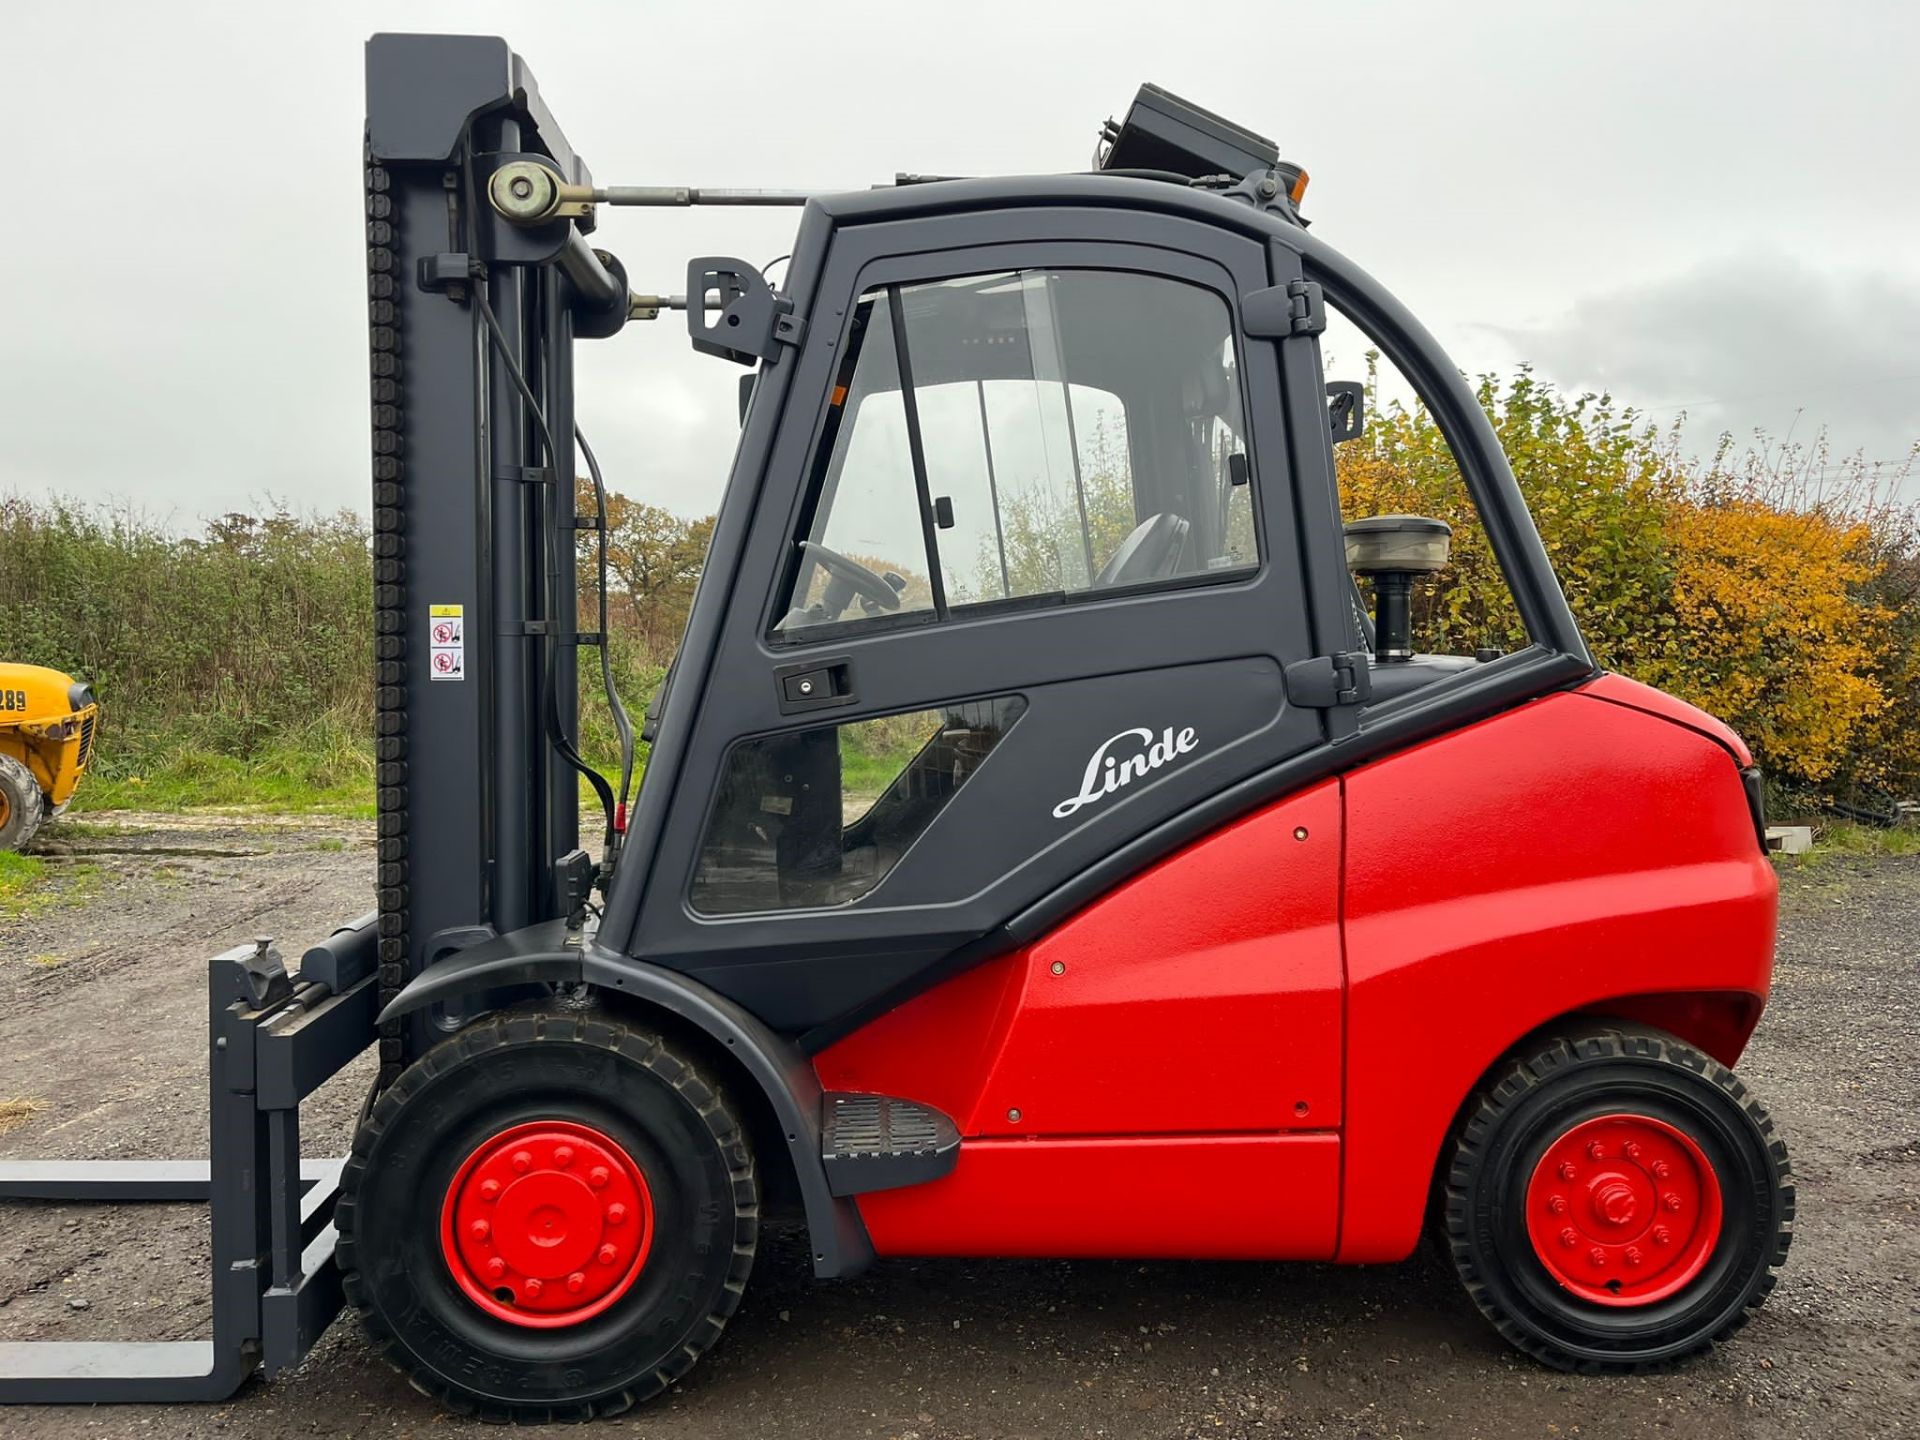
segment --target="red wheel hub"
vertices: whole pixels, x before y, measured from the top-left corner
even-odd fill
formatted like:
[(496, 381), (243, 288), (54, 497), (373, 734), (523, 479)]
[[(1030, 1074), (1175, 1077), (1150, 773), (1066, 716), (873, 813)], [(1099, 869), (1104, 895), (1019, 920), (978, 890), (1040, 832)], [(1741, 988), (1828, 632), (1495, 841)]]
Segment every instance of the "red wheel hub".
[(519, 1124), (484, 1141), (462, 1164), (450, 1185), (442, 1208), (441, 1237), (446, 1265), (465, 1294), (487, 1314), (510, 1323), (539, 1329), (577, 1324), (606, 1310), (631, 1286), (643, 1267), (652, 1241), (653, 1211), (645, 1174), (621, 1145), (591, 1126), (559, 1120)]
[(1532, 1173), (1526, 1193), (1528, 1235), (1539, 1260), (1560, 1285), (1581, 1298), (1603, 1306), (1647, 1305), (1675, 1294), (1697, 1276), (1711, 1256), (1722, 1225), (1722, 1200), (1719, 1182), (1700, 1147), (1683, 1131), (1652, 1117), (1618, 1114), (1583, 1121), (1550, 1144)]

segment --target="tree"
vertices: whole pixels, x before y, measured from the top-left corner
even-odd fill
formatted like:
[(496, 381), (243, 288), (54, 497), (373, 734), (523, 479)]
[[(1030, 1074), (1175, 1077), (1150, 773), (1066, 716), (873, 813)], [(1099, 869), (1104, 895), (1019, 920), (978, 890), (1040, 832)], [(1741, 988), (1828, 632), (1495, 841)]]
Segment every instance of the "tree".
[[(677, 646), (712, 536), (714, 516), (689, 519), (662, 508), (610, 492), (607, 497), (607, 548), (610, 576), (609, 623), (623, 626), (651, 664), (664, 664)], [(597, 536), (591, 531), (580, 531), (580, 564), (590, 570), (597, 562)], [(590, 483), (581, 482), (577, 504), (581, 513), (592, 515), (596, 503)]]

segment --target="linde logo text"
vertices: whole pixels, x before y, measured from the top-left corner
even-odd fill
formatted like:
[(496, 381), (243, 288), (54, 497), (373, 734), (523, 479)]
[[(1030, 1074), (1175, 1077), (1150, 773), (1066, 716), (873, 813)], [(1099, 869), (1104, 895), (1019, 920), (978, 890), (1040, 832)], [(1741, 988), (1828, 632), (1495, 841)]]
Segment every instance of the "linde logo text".
[(1196, 731), (1189, 726), (1176, 731), (1169, 725), (1158, 738), (1146, 727), (1132, 727), (1111, 737), (1096, 749), (1087, 765), (1079, 793), (1053, 806), (1053, 816), (1063, 819), (1197, 748)]

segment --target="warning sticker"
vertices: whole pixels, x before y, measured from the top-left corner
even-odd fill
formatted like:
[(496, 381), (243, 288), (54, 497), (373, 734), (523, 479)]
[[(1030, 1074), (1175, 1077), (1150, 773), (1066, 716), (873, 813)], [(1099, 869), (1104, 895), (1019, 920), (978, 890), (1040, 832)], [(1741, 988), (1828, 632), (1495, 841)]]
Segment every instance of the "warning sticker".
[(451, 681), (464, 680), (464, 606), (457, 604), (435, 604), (430, 606), (430, 653), (429, 674), (431, 681)]

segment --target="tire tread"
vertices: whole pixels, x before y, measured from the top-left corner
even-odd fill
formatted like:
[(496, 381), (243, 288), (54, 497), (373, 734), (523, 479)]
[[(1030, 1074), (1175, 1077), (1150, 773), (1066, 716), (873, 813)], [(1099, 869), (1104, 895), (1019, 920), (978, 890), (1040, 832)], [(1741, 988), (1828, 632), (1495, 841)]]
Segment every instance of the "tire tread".
[[(417, 1391), (457, 1414), (489, 1422), (524, 1424), (577, 1422), (620, 1414), (667, 1391), (719, 1339), (742, 1297), (758, 1249), (759, 1187), (747, 1131), (719, 1083), (706, 1076), (697, 1061), (675, 1053), (657, 1034), (618, 1021), (590, 1019), (544, 1010), (502, 1012), (469, 1026), (410, 1065), (378, 1098), (355, 1135), (351, 1154), (342, 1171), (335, 1220), (338, 1236), (336, 1255), (345, 1294), (381, 1355)], [(505, 1046), (545, 1042), (575, 1043), (613, 1053), (649, 1071), (691, 1102), (697, 1089), (700, 1102), (690, 1103), (728, 1164), (737, 1220), (729, 1268), (714, 1308), (692, 1324), (687, 1341), (642, 1382), (574, 1405), (485, 1402), (450, 1384), (416, 1360), (373, 1305), (358, 1272), (354, 1227), (355, 1203), (374, 1142), (412, 1097), (457, 1064)]]
[[(1465, 1108), (1448, 1160), (1438, 1218), (1439, 1239), (1475, 1306), (1507, 1343), (1552, 1368), (1579, 1374), (1636, 1374), (1662, 1370), (1722, 1343), (1744, 1326), (1771, 1293), (1792, 1241), (1796, 1198), (1789, 1156), (1771, 1116), (1733, 1071), (1673, 1036), (1657, 1030), (1624, 1025), (1598, 1024), (1564, 1032), (1531, 1054), (1513, 1054), (1495, 1068)], [(1778, 1180), (1780, 1226), (1773, 1250), (1753, 1291), (1728, 1319), (1685, 1352), (1653, 1360), (1574, 1358), (1523, 1327), (1495, 1301), (1470, 1244), (1470, 1186), (1475, 1165), (1501, 1120), (1521, 1099), (1576, 1063), (1617, 1058), (1643, 1060), (1688, 1069), (1722, 1091), (1742, 1110), (1759, 1133)]]

